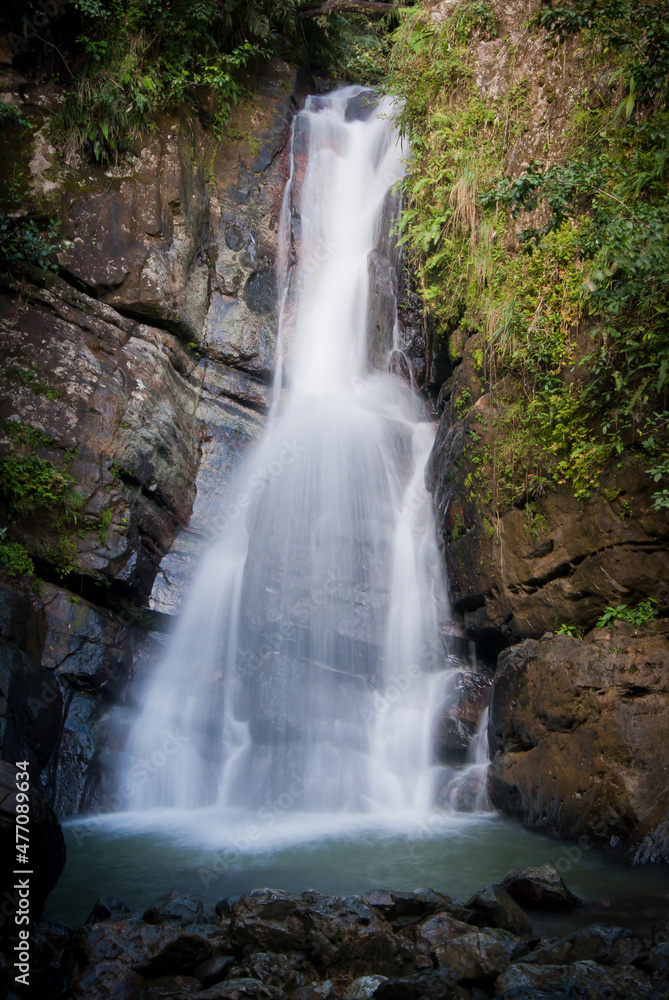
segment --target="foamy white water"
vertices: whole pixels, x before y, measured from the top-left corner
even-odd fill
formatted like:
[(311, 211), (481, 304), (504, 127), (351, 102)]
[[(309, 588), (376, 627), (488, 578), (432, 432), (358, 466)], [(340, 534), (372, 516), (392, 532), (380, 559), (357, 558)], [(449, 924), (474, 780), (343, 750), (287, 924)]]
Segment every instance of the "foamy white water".
[(350, 114), (363, 91), (356, 87), (309, 99), (293, 126), (293, 157), (281, 215), (280, 324), (275, 401), (265, 435), (244, 465), (228, 508), (237, 510), (201, 564), (165, 659), (149, 682), (128, 747), (130, 763), (121, 783), (122, 809), (155, 811), (161, 823), (181, 830), (180, 811), (199, 809), (203, 829), (223, 810), (280, 811), (283, 826), (296, 813), (312, 815), (306, 828), (327, 828), (333, 814), (352, 816), (353, 827), (374, 818), (387, 827), (389, 815), (410, 826), (433, 813), (435, 769), (432, 754), (432, 717), (448, 695), (453, 678), (440, 629), (449, 611), (430, 501), (424, 485), (424, 469), (434, 435), (420, 398), (389, 373), (369, 371), (366, 336), (369, 299), (368, 256), (378, 243), (384, 199), (403, 174), (405, 154), (395, 128), (391, 101), (383, 100), (364, 122)]

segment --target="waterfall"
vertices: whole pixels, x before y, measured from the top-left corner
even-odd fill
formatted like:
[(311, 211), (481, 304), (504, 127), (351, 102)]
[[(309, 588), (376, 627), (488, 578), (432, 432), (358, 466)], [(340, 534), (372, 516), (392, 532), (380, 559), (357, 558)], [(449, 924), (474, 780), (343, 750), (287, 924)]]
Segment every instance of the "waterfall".
[[(404, 168), (405, 155), (395, 129), (393, 104), (355, 86), (321, 97), (310, 97), (293, 123), (290, 172), (280, 216), (280, 316), (275, 396), (266, 431), (239, 475), (221, 535), (201, 563), (165, 658), (148, 684), (128, 745), (127, 801), (131, 809), (221, 807), (260, 809), (278, 801), (288, 811), (371, 813), (431, 810), (435, 798), (430, 719), (453, 674), (442, 635), (449, 607), (424, 472), (435, 431), (421, 398), (400, 379), (371, 367), (368, 334), (370, 307), (370, 258), (388, 239), (388, 206)], [(133, 769), (176, 733), (179, 750), (164, 759), (149, 781), (132, 781)], [(397, 313), (389, 318), (386, 356), (397, 351)]]

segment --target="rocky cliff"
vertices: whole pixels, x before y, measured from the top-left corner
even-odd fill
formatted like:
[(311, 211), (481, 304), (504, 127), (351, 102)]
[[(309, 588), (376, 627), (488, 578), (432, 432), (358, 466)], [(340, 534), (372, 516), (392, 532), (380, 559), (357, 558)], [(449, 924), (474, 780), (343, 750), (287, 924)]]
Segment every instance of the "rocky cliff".
[(13, 162), (29, 195), (24, 208), (57, 217), (66, 241), (55, 273), (32, 270), (21, 279), (3, 278), (0, 289), (0, 487), (7, 516), (0, 618), (3, 652), (0, 694), (3, 703), (2, 758), (30, 760), (33, 778), (61, 816), (117, 807), (111, 775), (124, 739), (123, 711), (131, 686), (161, 653), (166, 616), (178, 610), (183, 585), (203, 545), (215, 535), (234, 469), (262, 428), (274, 360), (278, 218), (287, 165), (285, 147), (293, 111), (303, 92), (296, 70), (275, 59), (259, 81), (253, 99), (235, 109), (223, 139), (215, 140), (190, 112), (159, 120), (130, 158), (105, 171), (76, 156), (69, 163), (48, 143), (44, 112), (59, 96), (4, 66), (3, 101), (13, 101), (33, 127), (10, 126), (2, 131), (4, 162)]
[[(548, 6), (533, 2), (469, 5), (446, 0), (413, 17), (395, 47), (396, 79), (407, 100), (407, 126), (417, 143), (407, 221), (436, 330), (436, 353), (451, 369), (445, 381), (431, 374), (440, 419), (426, 478), (434, 500), (455, 610), (467, 635), (487, 651), (501, 654), (492, 696), (489, 740), (493, 757), (490, 788), (494, 804), (534, 827), (619, 847), (638, 860), (667, 859), (665, 745), (661, 732), (666, 668), (669, 658), (663, 621), (669, 609), (669, 520), (650, 470), (665, 447), (666, 388), (648, 378), (637, 391), (634, 354), (616, 355), (615, 325), (627, 322), (620, 316), (596, 311), (608, 293), (588, 299), (601, 277), (578, 240), (600, 217), (602, 200), (616, 206), (600, 166), (641, 147), (644, 124), (661, 120), (664, 96), (620, 114), (626, 63), (602, 43), (597, 25), (619, 39), (630, 26), (599, 19), (586, 33), (550, 32), (538, 22)], [(608, 606), (631, 621), (636, 607), (650, 608), (649, 620), (621, 636), (592, 628)], [(624, 267), (618, 262), (609, 267), (610, 288), (627, 288)], [(640, 52), (654, 28), (636, 24)], [(635, 299), (632, 323), (652, 325)], [(649, 190), (639, 213), (658, 204)], [(631, 272), (642, 266), (643, 250), (638, 249)], [(555, 202), (562, 196), (565, 215), (558, 217)], [(599, 246), (612, 236), (601, 229)]]

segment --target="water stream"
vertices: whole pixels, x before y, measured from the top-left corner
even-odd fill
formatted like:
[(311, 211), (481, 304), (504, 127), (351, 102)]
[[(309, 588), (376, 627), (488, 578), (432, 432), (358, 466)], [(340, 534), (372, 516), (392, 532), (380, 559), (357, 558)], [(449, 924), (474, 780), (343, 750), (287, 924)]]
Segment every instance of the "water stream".
[[(435, 775), (429, 719), (453, 672), (441, 632), (448, 608), (430, 501), (424, 486), (424, 469), (435, 432), (420, 397), (394, 376), (371, 368), (368, 343), (369, 255), (388, 238), (390, 195), (403, 173), (405, 159), (389, 99), (374, 106), (367, 92), (355, 86), (309, 100), (294, 122), (291, 168), (281, 213), (280, 319), (275, 401), (263, 440), (247, 462), (237, 487), (236, 504), (244, 514), (228, 525), (201, 565), (166, 659), (152, 679), (129, 743), (128, 796), (130, 809), (227, 807), (257, 809), (291, 797), (294, 812), (425, 813), (433, 808)], [(182, 743), (149, 783), (131, 780), (136, 761), (148, 758), (175, 731)], [(391, 317), (388, 348), (395, 349), (396, 318)]]

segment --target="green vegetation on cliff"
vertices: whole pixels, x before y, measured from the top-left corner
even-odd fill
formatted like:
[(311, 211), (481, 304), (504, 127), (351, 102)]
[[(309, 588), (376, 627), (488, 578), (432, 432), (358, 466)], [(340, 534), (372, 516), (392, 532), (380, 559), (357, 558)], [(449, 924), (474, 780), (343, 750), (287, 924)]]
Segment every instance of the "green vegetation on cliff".
[[(406, 186), (403, 237), (415, 258), (425, 298), (442, 339), (474, 337), (469, 372), (454, 389), (455, 412), (462, 417), (485, 392), (490, 396), (485, 419), (496, 426), (487, 446), (474, 429), (474, 465), (470, 486), (498, 509), (528, 501), (560, 483), (569, 482), (578, 498), (596, 486), (605, 464), (630, 449), (637, 449), (659, 487), (655, 506), (666, 505), (669, 371), (669, 199), (666, 192), (669, 163), (669, 4), (633, 4), (625, 0), (579, 0), (558, 6), (539, 5), (524, 31), (535, 63), (518, 65), (516, 48), (499, 34), (494, 7), (485, 0), (465, 0), (437, 18), (419, 9), (405, 16), (392, 53), (391, 85), (404, 99), (403, 126), (413, 145), (413, 160)], [(540, 120), (528, 97), (531, 83), (539, 90), (545, 116)], [(564, 84), (565, 50), (579, 71)], [(558, 106), (560, 126), (551, 133), (545, 122)], [(518, 150), (535, 149), (535, 155), (518, 163)], [(487, 87), (485, 73), (495, 78), (495, 86)]]
[(207, 125), (218, 133), (224, 128), (232, 106), (252, 88), (254, 72), (260, 62), (275, 54), (308, 65), (312, 70), (373, 77), (385, 41), (363, 15), (343, 15), (315, 0), (253, 0), (247, 4), (232, 0), (110, 0), (76, 0), (64, 10), (57, 2), (50, 17), (35, 0), (27, 4), (12, 4), (16, 29), (11, 36), (13, 46), (26, 56), (29, 49), (39, 53), (42, 64), (52, 63), (53, 73), (67, 88), (66, 98), (51, 114), (51, 132), (67, 159), (83, 148), (97, 161), (108, 162), (133, 149), (141, 133), (151, 128), (152, 116), (159, 111), (174, 110), (187, 105), (196, 108)]

